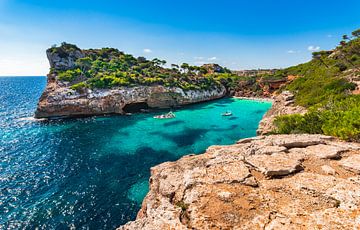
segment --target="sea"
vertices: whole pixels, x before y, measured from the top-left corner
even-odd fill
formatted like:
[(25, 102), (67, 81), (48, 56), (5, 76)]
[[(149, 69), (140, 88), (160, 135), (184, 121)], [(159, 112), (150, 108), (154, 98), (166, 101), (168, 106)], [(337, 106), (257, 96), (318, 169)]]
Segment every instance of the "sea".
[[(151, 167), (166, 161), (174, 161), (185, 155), (203, 153), (210, 145), (223, 145), (232, 144), (242, 138), (255, 136), (259, 122), (264, 114), (271, 106), (271, 102), (227, 98), (186, 106), (173, 111), (177, 118), (160, 120), (152, 117), (169, 111), (165, 110), (126, 116), (117, 115), (43, 121), (32, 119), (39, 98), (46, 85), (46, 76), (38, 77), (0, 77), (0, 229), (113, 229), (134, 219), (148, 190), (148, 183)], [(224, 111), (231, 111), (233, 116), (220, 116)]]

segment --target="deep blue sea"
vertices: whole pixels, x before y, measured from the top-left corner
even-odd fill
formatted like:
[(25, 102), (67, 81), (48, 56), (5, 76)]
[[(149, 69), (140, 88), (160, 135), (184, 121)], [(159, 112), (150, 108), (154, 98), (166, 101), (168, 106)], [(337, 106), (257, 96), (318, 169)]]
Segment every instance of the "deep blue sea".
[[(158, 120), (151, 117), (162, 112), (129, 116), (112, 116), (39, 122), (27, 119), (33, 115), (38, 99), (46, 84), (46, 77), (0, 77), (0, 229), (13, 228), (67, 229), (73, 227), (80, 229), (112, 229), (130, 220), (134, 220), (142, 201), (148, 190), (149, 168), (164, 161), (173, 161), (186, 154), (193, 153), (202, 153), (208, 146), (216, 144), (232, 144), (238, 139), (255, 135), (258, 123), (263, 115), (270, 107), (271, 103), (227, 98), (205, 103), (188, 106), (175, 111), (176, 119)], [(230, 109), (234, 114), (230, 117), (224, 117), (219, 114)]]

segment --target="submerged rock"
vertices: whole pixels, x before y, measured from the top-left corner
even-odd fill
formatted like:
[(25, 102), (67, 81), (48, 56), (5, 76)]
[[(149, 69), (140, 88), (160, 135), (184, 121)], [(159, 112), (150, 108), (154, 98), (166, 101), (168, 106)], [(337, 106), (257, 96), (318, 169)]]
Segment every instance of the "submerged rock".
[(356, 229), (360, 227), (360, 178), (357, 164), (360, 158), (359, 144), (341, 142), (331, 137), (320, 135), (272, 135), (240, 140), (236, 144), (228, 146), (212, 146), (204, 154), (198, 155), (186, 156), (174, 162), (167, 162), (151, 168), (150, 190), (143, 202), (136, 220), (118, 228), (122, 230), (129, 229), (330, 229)]

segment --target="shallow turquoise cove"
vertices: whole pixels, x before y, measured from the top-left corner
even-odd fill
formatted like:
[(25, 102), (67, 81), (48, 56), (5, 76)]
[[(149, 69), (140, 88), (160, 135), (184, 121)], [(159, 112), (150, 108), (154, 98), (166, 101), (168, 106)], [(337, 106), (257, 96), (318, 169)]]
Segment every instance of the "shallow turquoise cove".
[[(204, 152), (208, 146), (216, 144), (231, 144), (241, 138), (254, 136), (259, 122), (264, 113), (270, 108), (271, 103), (229, 98), (189, 106), (174, 111), (177, 118), (164, 120), (153, 119), (153, 116), (167, 111), (129, 116), (114, 116), (41, 122), (20, 119), (31, 116), (36, 107), (37, 100), (46, 84), (44, 77), (30, 77), (26, 78), (0, 78), (1, 89), (0, 94), (0, 178), (0, 226), (15, 228), (21, 227), (66, 228), (70, 226), (104, 229), (111, 229), (134, 219), (148, 188), (149, 168), (165, 161), (175, 160), (186, 154)], [(232, 111), (233, 116), (225, 117), (220, 114), (228, 110)]]

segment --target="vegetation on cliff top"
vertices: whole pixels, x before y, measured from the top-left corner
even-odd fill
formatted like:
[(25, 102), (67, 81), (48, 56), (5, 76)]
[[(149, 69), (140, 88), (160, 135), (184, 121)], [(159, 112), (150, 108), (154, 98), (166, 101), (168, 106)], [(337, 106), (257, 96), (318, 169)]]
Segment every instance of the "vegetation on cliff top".
[(275, 121), (277, 128), (277, 133), (318, 133), (340, 137), (345, 140), (360, 141), (360, 96), (353, 92), (357, 86), (354, 82), (360, 83), (360, 30), (357, 30), (352, 33), (352, 37), (345, 35), (337, 48), (330, 51), (313, 52), (313, 59), (309, 62), (285, 69), (277, 72), (277, 74), (300, 76), (285, 88), (295, 93), (295, 101), (297, 104), (308, 108), (309, 112), (304, 115), (287, 115), (278, 117)]
[(81, 50), (73, 44), (62, 43), (59, 47), (54, 46), (47, 51), (52, 55), (57, 54), (62, 58), (71, 57), (72, 53), (77, 51), (81, 53), (82, 57), (76, 58), (75, 63), (71, 68), (58, 69), (52, 68), (51, 72), (57, 74), (59, 81), (70, 82), (71, 88), (78, 90), (85, 88), (110, 88), (120, 86), (155, 85), (162, 85), (170, 87), (179, 87), (185, 90), (207, 89), (219, 85), (221, 81), (231, 82), (236, 76), (227, 69), (215, 64), (204, 65), (200, 67), (191, 65), (184, 63), (180, 66), (172, 64), (170, 68), (165, 68), (166, 61), (158, 59), (148, 60), (143, 57), (136, 58), (129, 54), (126, 54), (116, 49), (112, 48)]

